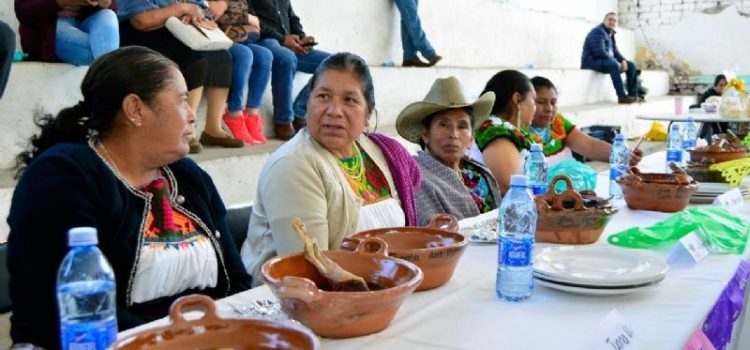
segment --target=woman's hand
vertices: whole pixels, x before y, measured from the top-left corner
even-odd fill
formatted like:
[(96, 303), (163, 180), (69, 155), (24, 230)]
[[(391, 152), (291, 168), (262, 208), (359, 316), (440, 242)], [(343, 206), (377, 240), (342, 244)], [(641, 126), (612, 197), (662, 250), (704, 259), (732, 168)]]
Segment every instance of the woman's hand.
[(630, 157), (630, 166), (634, 166), (638, 164), (641, 160), (643, 156), (643, 152), (638, 147), (631, 152)]
[(260, 28), (260, 22), (258, 17), (251, 14), (248, 14), (247, 16), (248, 20), (248, 24), (252, 25), (258, 28)]
[(185, 3), (178, 3), (174, 6), (179, 6), (179, 10), (181, 13), (180, 18), (182, 22), (186, 24), (200, 21), (205, 17), (201, 9), (197, 6), (193, 4)]
[(227, 10), (228, 6), (226, 1), (209, 1), (208, 4), (208, 11), (211, 16), (215, 19), (217, 19), (222, 16), (225, 12)]

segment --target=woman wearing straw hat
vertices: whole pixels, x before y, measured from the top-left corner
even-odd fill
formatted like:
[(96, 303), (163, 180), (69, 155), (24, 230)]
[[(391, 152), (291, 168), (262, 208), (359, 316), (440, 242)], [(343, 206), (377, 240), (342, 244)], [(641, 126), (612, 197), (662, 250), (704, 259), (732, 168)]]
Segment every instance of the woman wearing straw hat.
[(492, 116), (480, 124), (475, 133), (477, 147), (472, 150), (471, 156), (483, 162), (491, 171), (495, 177), (503, 194), (509, 189), (510, 175), (523, 173), (523, 161), (528, 153), (531, 145), (534, 141), (528, 130), (535, 113), (536, 107), (535, 100), (536, 94), (528, 77), (522, 73), (514, 70), (504, 70), (494, 75), (487, 83), (483, 92), (494, 92), (495, 100), (491, 112)]
[(415, 158), (419, 164), (422, 175), (421, 189), (416, 194), (418, 220), (420, 225), (427, 225), (434, 214), (445, 213), (454, 215), (460, 219), (476, 216), (496, 208), (501, 198), (500, 192), (495, 179), (486, 167), (464, 155), (473, 142), (473, 126), (478, 125), (487, 118), (494, 102), (494, 93), (490, 92), (485, 93), (476, 101), (470, 103), (465, 96), (460, 82), (454, 77), (436, 79), (424, 100), (412, 103), (402, 110), (396, 121), (396, 126), (400, 135), (409, 141), (419, 144), (422, 149)]

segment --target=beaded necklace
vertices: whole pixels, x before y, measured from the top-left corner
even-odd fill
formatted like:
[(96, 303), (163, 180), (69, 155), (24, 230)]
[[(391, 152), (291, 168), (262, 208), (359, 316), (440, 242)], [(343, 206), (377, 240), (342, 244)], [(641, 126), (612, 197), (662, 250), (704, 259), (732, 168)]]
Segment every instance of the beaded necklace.
[(361, 183), (364, 178), (364, 163), (362, 155), (360, 150), (356, 143), (352, 143), (352, 150), (353, 156), (341, 159), (337, 158), (337, 162), (342, 170), (357, 183)]

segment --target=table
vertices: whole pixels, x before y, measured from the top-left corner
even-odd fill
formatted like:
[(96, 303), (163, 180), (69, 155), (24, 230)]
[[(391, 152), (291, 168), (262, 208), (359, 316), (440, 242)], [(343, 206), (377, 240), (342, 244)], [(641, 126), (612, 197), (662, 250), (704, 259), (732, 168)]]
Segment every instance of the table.
[[(643, 349), (681, 349), (696, 329), (701, 327), (717, 299), (748, 255), (709, 256), (697, 266), (685, 268), (672, 268), (660, 286), (654, 290), (621, 296), (601, 297), (580, 296), (537, 286), (531, 299), (521, 303), (510, 303), (499, 300), (495, 295), (496, 246), (471, 244), (460, 261), (452, 279), (445, 285), (433, 290), (415, 293), (407, 299), (388, 328), (376, 334), (357, 338), (340, 340), (322, 339), (323, 349), (526, 349), (589, 349), (593, 330), (611, 310), (616, 309), (633, 325), (636, 334), (643, 342)], [(635, 225), (647, 226), (665, 218), (670, 214), (628, 209), (622, 200), (617, 202), (620, 212), (615, 215), (597, 244), (606, 245), (606, 236)], [(220, 313), (226, 317), (236, 317), (229, 305), (264, 299), (275, 299), (267, 287), (262, 286), (218, 301)], [(664, 169), (664, 152), (646, 156), (641, 167), (647, 170)], [(122, 337), (144, 329), (166, 324), (165, 318), (122, 333)], [(461, 221), (461, 225), (470, 225), (497, 214), (489, 213)], [(599, 186), (607, 184), (606, 174), (599, 174)], [(665, 257), (668, 251), (653, 251), (657, 256)], [(550, 245), (537, 243), (537, 250)]]
[(689, 111), (684, 114), (654, 114), (636, 115), (636, 119), (644, 120), (663, 121), (668, 121), (670, 126), (674, 122), (686, 122), (688, 116), (692, 116), (695, 122), (707, 123), (706, 126), (706, 133), (710, 139), (711, 135), (713, 135), (713, 127), (711, 123), (720, 122), (739, 122), (750, 123), (750, 117), (732, 118), (734, 117), (724, 117), (717, 113), (706, 113), (701, 110), (699, 111)]

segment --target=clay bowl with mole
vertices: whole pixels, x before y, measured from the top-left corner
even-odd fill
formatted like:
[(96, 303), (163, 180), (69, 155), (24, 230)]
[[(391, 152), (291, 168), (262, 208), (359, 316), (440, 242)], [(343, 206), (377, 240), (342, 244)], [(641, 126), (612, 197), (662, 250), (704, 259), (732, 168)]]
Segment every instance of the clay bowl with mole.
[(719, 134), (712, 136), (712, 145), (692, 148), (687, 150), (690, 154), (690, 158), (691, 162), (701, 162), (711, 164), (746, 158), (748, 149), (734, 133), (730, 131), (726, 134)]
[(630, 167), (629, 172), (615, 180), (621, 186), (624, 198), (629, 208), (633, 209), (648, 210), (664, 212), (677, 212), (687, 207), (689, 200), (692, 195), (699, 187), (699, 183), (695, 181), (681, 169), (677, 167), (673, 167), (673, 174), (659, 173), (641, 173), (637, 167)]
[(438, 214), (432, 218), (431, 222), (425, 227), (399, 227), (378, 229), (359, 232), (345, 238), (341, 245), (341, 249), (348, 250), (354, 250), (363, 239), (371, 237), (377, 237), (388, 243), (388, 256), (406, 260), (415, 264), (424, 272), (424, 280), (417, 289), (417, 291), (432, 289), (443, 285), (451, 279), (456, 266), (467, 246), (469, 240), (458, 232), (459, 226), (455, 216), (447, 214)]
[[(617, 211), (609, 200), (599, 197), (592, 191), (580, 193), (575, 191), (571, 179), (564, 175), (558, 175), (552, 180), (546, 194), (534, 198), (538, 211), (536, 241), (546, 243), (571, 244), (590, 244), (597, 241), (611, 218)], [(567, 186), (566, 190), (560, 193), (556, 192), (555, 185), (562, 180)]]
[[(201, 349), (270, 350), (274, 349), (293, 350), (312, 350), (321, 349), (317, 336), (305, 328), (289, 323), (258, 319), (230, 319), (218, 317), (215, 302), (208, 296), (195, 294), (182, 297), (176, 300), (172, 305), (169, 313), (170, 325), (146, 330), (121, 339), (109, 349), (121, 350)], [(186, 320), (183, 316), (183, 311), (202, 309), (205, 313), (201, 318), (194, 320)]]
[(377, 238), (367, 238), (361, 242), (355, 251), (322, 251), (321, 253), (332, 260), (342, 268), (365, 279), (370, 291), (332, 291), (328, 280), (300, 253), (276, 257), (269, 260), (261, 267), (261, 274), (264, 282), (279, 300), (285, 313), (310, 328), (318, 335), (330, 338), (347, 338), (361, 336), (378, 332), (387, 327), (404, 301), (418, 286), (424, 278), (422, 271), (415, 265), (405, 260), (393, 258), (387, 255), (387, 243)]

